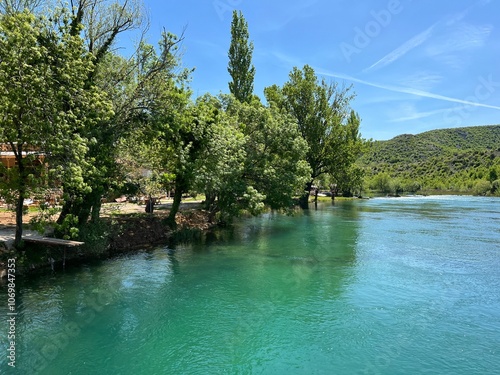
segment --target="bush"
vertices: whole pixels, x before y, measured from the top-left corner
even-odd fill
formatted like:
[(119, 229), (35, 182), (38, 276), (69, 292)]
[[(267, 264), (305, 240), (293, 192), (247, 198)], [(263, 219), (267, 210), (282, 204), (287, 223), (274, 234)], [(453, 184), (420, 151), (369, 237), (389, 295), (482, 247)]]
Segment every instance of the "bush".
[(390, 176), (386, 173), (378, 173), (373, 179), (370, 184), (370, 188), (384, 193), (390, 193), (391, 191), (390, 180)]
[(108, 222), (101, 219), (96, 221), (91, 221), (87, 223), (80, 227), (79, 234), (79, 240), (84, 242), (85, 244), (81, 246), (79, 250), (88, 253), (99, 255), (105, 254), (109, 248), (110, 243), (110, 239), (112, 228), (109, 222)]
[(491, 193), (497, 196), (500, 196), (500, 180), (495, 180), (494, 182), (493, 180), (492, 186)]
[(480, 180), (475, 183), (475, 184), (473, 188), (473, 194), (476, 195), (480, 196), (484, 196), (491, 192), (492, 190), (492, 185), (489, 181), (485, 180)]

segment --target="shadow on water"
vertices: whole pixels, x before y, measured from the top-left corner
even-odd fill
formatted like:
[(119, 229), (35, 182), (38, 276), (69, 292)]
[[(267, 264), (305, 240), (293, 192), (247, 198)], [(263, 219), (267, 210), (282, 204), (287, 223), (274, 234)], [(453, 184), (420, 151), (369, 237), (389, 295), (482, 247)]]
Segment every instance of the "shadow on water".
[[(201, 235), (197, 233), (189, 234), (170, 245), (93, 263), (42, 277), (26, 278), (17, 285), (16, 305), (19, 312), (17, 329), (20, 337), (17, 352), (22, 372), (32, 374), (61, 373), (62, 369), (74, 368), (74, 374), (101, 373), (164, 373), (166, 368), (173, 373), (191, 373), (209, 367), (222, 369), (233, 368), (235, 363), (249, 363), (260, 356), (259, 348), (291, 345), (290, 355), (300, 348), (302, 338), (314, 339), (315, 331), (310, 328), (311, 322), (331, 319), (332, 310), (324, 307), (340, 298), (348, 286), (356, 260), (356, 246), (359, 228), (357, 206), (349, 201), (335, 204), (321, 204), (316, 208), (290, 216), (270, 212), (258, 218), (242, 219), (233, 226)], [(223, 348), (207, 357), (203, 353), (212, 347)], [(6, 353), (5, 343), (0, 343), (0, 349)], [(4, 305), (0, 311), (5, 316)]]

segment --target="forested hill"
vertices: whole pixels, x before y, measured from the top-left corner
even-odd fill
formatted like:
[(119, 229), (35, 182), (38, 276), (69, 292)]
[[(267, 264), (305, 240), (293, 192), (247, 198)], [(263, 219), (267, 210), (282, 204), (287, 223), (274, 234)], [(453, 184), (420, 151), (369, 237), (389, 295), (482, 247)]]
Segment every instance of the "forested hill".
[[(368, 185), (372, 188), (378, 190), (396, 190), (398, 184), (407, 191), (414, 191), (418, 187), (425, 189), (434, 189), (464, 191), (473, 190), (479, 181), (486, 187), (486, 181), (492, 183), (500, 177), (500, 125), (494, 125), (435, 130), (415, 135), (404, 134), (387, 141), (374, 141), (369, 148), (358, 161), (359, 165), (365, 169)], [(390, 189), (387, 184), (393, 184)]]

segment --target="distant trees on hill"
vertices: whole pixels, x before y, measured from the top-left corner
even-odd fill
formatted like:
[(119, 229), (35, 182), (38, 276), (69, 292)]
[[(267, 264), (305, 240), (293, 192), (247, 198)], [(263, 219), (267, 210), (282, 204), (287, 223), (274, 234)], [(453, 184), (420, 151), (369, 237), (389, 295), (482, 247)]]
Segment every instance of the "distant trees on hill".
[(402, 135), (388, 141), (375, 141), (356, 163), (366, 171), (365, 187), (386, 193), (390, 192), (394, 193), (397, 187), (406, 192), (413, 192), (421, 190), (441, 190), (472, 193), (480, 195), (493, 194), (499, 194), (498, 181), (500, 174), (500, 126), (481, 126), (475, 127), (436, 130), (416, 135)]

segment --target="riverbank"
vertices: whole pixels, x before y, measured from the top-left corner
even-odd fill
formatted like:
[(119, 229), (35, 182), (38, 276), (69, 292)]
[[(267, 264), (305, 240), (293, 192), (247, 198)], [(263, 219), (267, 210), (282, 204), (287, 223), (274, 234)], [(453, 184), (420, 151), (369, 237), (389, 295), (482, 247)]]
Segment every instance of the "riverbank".
[[(70, 265), (78, 265), (89, 260), (104, 259), (139, 249), (143, 249), (162, 244), (171, 244), (177, 242), (181, 239), (185, 242), (199, 239), (206, 233), (217, 227), (216, 223), (210, 223), (208, 212), (201, 209), (200, 201), (191, 200), (183, 202), (176, 217), (177, 229), (173, 231), (168, 226), (165, 220), (170, 212), (171, 202), (156, 205), (153, 214), (145, 212), (145, 206), (131, 203), (112, 203), (103, 205), (99, 222), (89, 225), (81, 230), (80, 235), (83, 246), (71, 248), (59, 246), (47, 246), (38, 244), (28, 243), (22, 251), (16, 251), (10, 248), (14, 241), (15, 225), (15, 217), (13, 212), (0, 209), (0, 275), (5, 266), (7, 260), (16, 257), (19, 273), (28, 273), (33, 271), (47, 269), (58, 270)], [(41, 237), (37, 233), (29, 230), (29, 221), (37, 214), (35, 210), (30, 210), (24, 218), (25, 228), (25, 235)], [(318, 197), (318, 203), (332, 202), (331, 197)], [(335, 201), (351, 200), (356, 198), (335, 197)]]
[[(217, 225), (209, 221), (208, 212), (201, 209), (199, 201), (183, 202), (176, 218), (177, 228), (171, 231), (166, 222), (170, 207), (169, 203), (156, 206), (153, 213), (146, 213), (144, 206), (129, 203), (107, 204), (103, 206), (101, 217), (99, 221), (82, 228), (80, 235), (84, 245), (70, 249), (62, 246), (48, 246), (37, 244), (25, 243), (25, 248), (21, 251), (17, 251), (11, 248), (13, 242), (15, 230), (15, 218), (12, 212), (4, 211), (0, 212), (0, 273), (8, 259), (15, 257), (17, 266), (16, 270), (18, 274), (24, 274), (46, 269), (58, 270), (71, 265), (77, 265), (90, 260), (104, 259), (139, 249), (147, 248), (152, 246), (174, 242), (181, 238), (198, 237)], [(25, 233), (31, 237), (36, 237), (37, 233), (29, 230), (29, 220), (37, 214), (31, 211), (24, 219), (25, 226)]]

